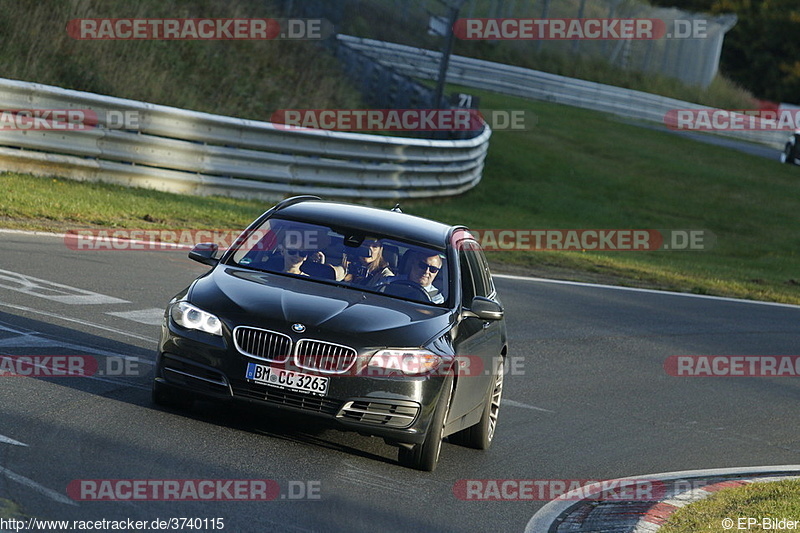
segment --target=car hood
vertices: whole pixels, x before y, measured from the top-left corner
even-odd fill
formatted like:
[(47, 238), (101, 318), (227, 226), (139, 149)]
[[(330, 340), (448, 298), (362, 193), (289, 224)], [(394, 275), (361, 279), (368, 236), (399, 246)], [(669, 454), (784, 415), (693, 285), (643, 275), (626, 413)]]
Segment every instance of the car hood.
[(240, 324), (271, 329), (296, 336), (290, 325), (297, 323), (303, 324), (307, 330), (301, 336), (344, 343), (356, 347), (374, 347), (391, 346), (406, 347), (423, 345), (444, 331), (454, 316), (451, 310), (415, 303), (344, 287), (281, 275), (222, 266), (196, 281), (189, 294), (189, 300), (194, 304), (218, 316), (231, 328)]

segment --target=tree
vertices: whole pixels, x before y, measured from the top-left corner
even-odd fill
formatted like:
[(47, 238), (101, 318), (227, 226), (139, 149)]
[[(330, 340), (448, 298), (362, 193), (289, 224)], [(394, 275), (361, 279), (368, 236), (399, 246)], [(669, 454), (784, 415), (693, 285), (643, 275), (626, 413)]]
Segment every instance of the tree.
[(715, 14), (735, 13), (739, 21), (725, 36), (720, 65), (722, 73), (749, 90), (759, 98), (775, 101), (800, 103), (800, 5), (797, 0), (651, 0), (656, 5), (667, 7), (673, 6), (688, 11)]
[(652, 0), (651, 4), (661, 7), (674, 7), (685, 11), (696, 12), (710, 12), (715, 0)]
[(800, 9), (797, 0), (716, 0), (712, 8), (713, 13), (734, 12), (740, 20), (726, 36), (721, 59), (721, 68), (724, 74), (753, 92), (757, 97), (775, 101), (800, 102)]

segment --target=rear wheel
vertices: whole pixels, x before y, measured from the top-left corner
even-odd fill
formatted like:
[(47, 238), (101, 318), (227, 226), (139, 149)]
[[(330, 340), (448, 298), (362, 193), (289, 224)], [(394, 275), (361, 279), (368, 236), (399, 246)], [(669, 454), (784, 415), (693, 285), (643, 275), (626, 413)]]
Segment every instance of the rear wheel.
[(444, 426), (449, 412), (453, 388), (453, 376), (447, 376), (439, 400), (424, 441), (410, 448), (400, 447), (398, 454), (398, 460), (401, 465), (423, 471), (434, 471), (437, 465), (441, 450)]
[(491, 445), (496, 429), (502, 395), (504, 379), (503, 359), (500, 359), (498, 365), (492, 387), (488, 393), (485, 401), (483, 414), (479, 422), (475, 425), (465, 429), (453, 435), (450, 439), (453, 442), (460, 445), (481, 450), (487, 450)]

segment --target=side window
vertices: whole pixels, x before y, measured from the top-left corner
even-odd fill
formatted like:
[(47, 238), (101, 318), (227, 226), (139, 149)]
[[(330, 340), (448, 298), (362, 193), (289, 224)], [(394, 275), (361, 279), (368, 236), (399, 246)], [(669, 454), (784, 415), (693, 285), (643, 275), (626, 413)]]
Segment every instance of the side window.
[(475, 290), (475, 296), (487, 296), (489, 288), (486, 284), (485, 276), (483, 275), (482, 268), (479, 258), (478, 253), (475, 249), (470, 249), (465, 252), (470, 268)]
[(488, 297), (492, 296), (495, 291), (488, 263), (480, 247), (475, 249), (474, 253), (479, 266), (479, 273), (483, 290), (477, 295)]
[(460, 260), (462, 275), (462, 287), (463, 301), (467, 306), (475, 296), (479, 296), (490, 297), (494, 292), (494, 288), (492, 283), (487, 261), (482, 253), (480, 246), (474, 241), (466, 240), (461, 242)]
[(460, 261), (462, 273), (463, 285), (462, 290), (465, 304), (471, 301), (474, 296), (491, 297), (495, 292), (489, 268), (488, 263), (478, 243), (472, 240), (465, 240), (459, 243), (460, 249)]
[(475, 295), (475, 291), (472, 271), (468, 259), (469, 252), (465, 250), (461, 250), (459, 254), (459, 260), (461, 273), (462, 295), (463, 306), (468, 307)]

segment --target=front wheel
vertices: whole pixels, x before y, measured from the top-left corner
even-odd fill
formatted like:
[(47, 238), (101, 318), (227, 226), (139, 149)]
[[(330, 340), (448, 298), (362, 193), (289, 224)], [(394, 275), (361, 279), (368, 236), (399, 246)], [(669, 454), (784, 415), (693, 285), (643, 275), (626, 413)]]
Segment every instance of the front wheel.
[(482, 450), (486, 450), (491, 446), (496, 430), (502, 396), (504, 379), (504, 367), (502, 359), (500, 359), (493, 384), (486, 397), (482, 417), (478, 423), (457, 433), (450, 437), (451, 441), (457, 444), (471, 448)]
[(795, 163), (795, 158), (794, 151), (795, 145), (790, 142), (786, 144), (784, 151), (781, 154), (780, 160), (783, 163), (794, 165)]
[(424, 471), (434, 471), (437, 465), (441, 450), (444, 428), (450, 407), (453, 389), (453, 377), (448, 375), (442, 388), (441, 394), (431, 421), (424, 441), (410, 448), (400, 447), (398, 454), (398, 460), (401, 465), (411, 468)]

